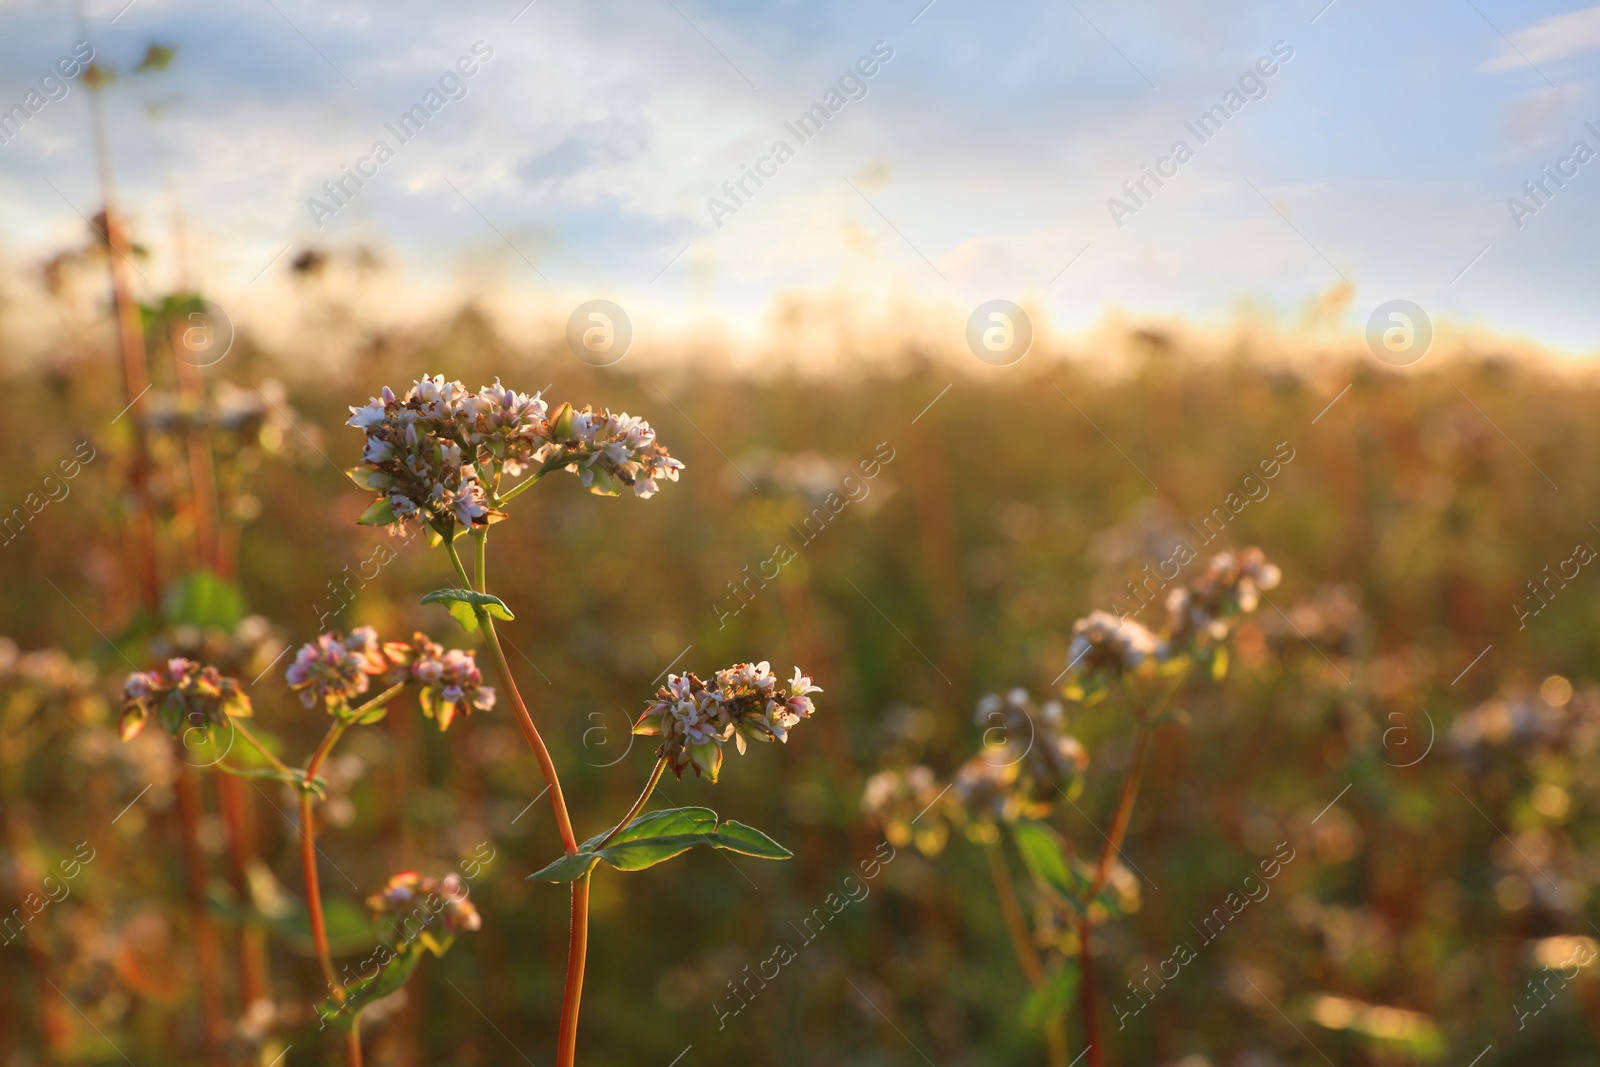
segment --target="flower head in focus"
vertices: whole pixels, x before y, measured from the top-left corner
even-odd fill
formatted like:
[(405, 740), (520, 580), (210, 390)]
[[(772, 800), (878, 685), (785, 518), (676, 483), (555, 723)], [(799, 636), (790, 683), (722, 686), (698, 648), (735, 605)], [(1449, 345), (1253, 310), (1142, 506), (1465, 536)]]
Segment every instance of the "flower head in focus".
[(291, 690), (298, 692), (304, 706), (313, 707), (320, 698), (330, 712), (347, 708), (370, 689), (372, 676), (384, 674), (390, 666), (373, 627), (361, 627), (345, 635), (330, 633), (321, 635), (314, 641), (301, 646), (285, 675)]
[(643, 418), (604, 411), (596, 412), (587, 406), (580, 411), (564, 404), (553, 421), (552, 430), (561, 451), (552, 461), (562, 462), (564, 469), (577, 474), (584, 486), (601, 495), (617, 495), (623, 486), (630, 487), (640, 498), (648, 498), (658, 491), (657, 477), (675, 482), (684, 466), (656, 442), (654, 429)]
[(683, 465), (656, 442), (654, 430), (641, 418), (564, 404), (553, 413), (540, 395), (519, 393), (496, 382), (471, 394), (461, 382), (435, 375), (421, 377), (402, 398), (386, 387), (363, 407), (352, 407), (348, 424), (365, 434), (362, 462), (348, 472), (357, 485), (380, 494), (360, 520), (367, 525), (421, 524), (438, 536), (453, 536), (456, 530), (483, 527), (505, 518), (499, 504), (514, 488), (503, 479), (535, 479), (557, 469), (573, 471), (592, 492), (616, 496), (625, 485), (644, 498), (656, 493), (659, 479), (675, 480)]
[(118, 731), (124, 741), (130, 740), (144, 728), (151, 714), (157, 715), (162, 727), (175, 737), (187, 727), (204, 728), (225, 723), (229, 716), (247, 717), (252, 714), (251, 702), (236, 679), (223, 675), (213, 667), (204, 667), (191, 660), (174, 656), (160, 669), (130, 674), (124, 684), (124, 703)]
[(634, 734), (664, 737), (656, 756), (664, 758), (679, 779), (688, 767), (715, 783), (722, 761), (721, 744), (732, 737), (741, 755), (746, 751), (746, 740), (786, 742), (789, 730), (816, 710), (809, 694), (822, 691), (797, 667), (789, 683), (781, 685), (766, 661), (755, 664), (741, 663), (717, 672), (709, 685), (691, 673), (670, 676), (635, 724)]
[(496, 698), (495, 688), (482, 685), (482, 677), (473, 652), (456, 649), (447, 649), (417, 631), (410, 645), (391, 643), (385, 645), (385, 650), (392, 662), (403, 668), (406, 679), (419, 687), (419, 704), (425, 716), (436, 721), (441, 732), (447, 729), (458, 713), (469, 714), (474, 709), (486, 711), (493, 708)]

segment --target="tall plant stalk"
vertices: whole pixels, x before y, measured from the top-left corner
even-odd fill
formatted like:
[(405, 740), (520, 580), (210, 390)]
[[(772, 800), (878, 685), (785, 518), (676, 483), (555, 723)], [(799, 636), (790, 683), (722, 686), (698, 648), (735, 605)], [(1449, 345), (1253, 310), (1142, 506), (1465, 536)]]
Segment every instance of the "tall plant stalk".
[[(333, 722), (304, 768), (299, 804), (301, 827), (301, 854), (308, 913), (315, 951), (326, 981), (336, 1003), (341, 1006), (347, 1002), (348, 994), (333, 967), (321, 896), (315, 841), (314, 805), (312, 782), (345, 730), (364, 714), (384, 705), (404, 688), (404, 682), (399, 682)], [(347, 1043), (347, 1063), (352, 1067), (361, 1067), (362, 1057), (359, 1030), (360, 1017), (359, 1012), (351, 1019)]]
[[(501, 684), (509, 696), (515, 717), (541, 768), (565, 852), (572, 856), (579, 849), (555, 765), (510, 671), (491, 616), (481, 607), (475, 607), (476, 616), (485, 635), (485, 647)], [(572, 1067), (575, 1062), (577, 1028), (586, 958), (589, 897), (589, 878), (585, 876), (573, 881), (571, 890), (568, 957), (558, 1035), (557, 1067)], [(487, 530), (475, 530), (472, 535), (475, 543), (476, 582), (470, 578), (451, 538), (445, 537), (444, 546), (463, 586), (487, 594), (486, 555)]]

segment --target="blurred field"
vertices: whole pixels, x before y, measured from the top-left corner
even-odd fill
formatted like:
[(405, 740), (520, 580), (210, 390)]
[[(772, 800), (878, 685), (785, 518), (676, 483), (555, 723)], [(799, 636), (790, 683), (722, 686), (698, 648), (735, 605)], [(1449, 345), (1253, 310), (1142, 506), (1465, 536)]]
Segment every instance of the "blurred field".
[[(1159, 732), (1125, 853), (1146, 877), (1137, 914), (1101, 929), (1095, 945), (1104, 1004), (1184, 940), (1198, 955), (1124, 1031), (1105, 1007), (1112, 1064), (1462, 1064), (1493, 1043), (1497, 1063), (1592, 1064), (1600, 1037), (1600, 985), (1589, 971), (1557, 984), (1563, 936), (1598, 936), (1590, 887), (1600, 869), (1596, 615), (1592, 568), (1546, 591), (1549, 606), (1521, 621), (1531, 590), (1584, 542), (1596, 546), (1600, 387), (1592, 376), (1484, 352), (1437, 353), (1404, 373), (1381, 368), (1363, 350), (1283, 351), (1264, 341), (1200, 359), (1160, 332), (1122, 336), (1116, 374), (1085, 352), (1040, 350), (1010, 369), (982, 368), (963, 351), (912, 351), (852, 376), (747, 378), (624, 363), (595, 372), (549, 340), (511, 342), (469, 311), (430, 331), (372, 334), (338, 365), (240, 344), (206, 379), (284, 385), (243, 499), (236, 568), (245, 603), (295, 646), (329, 624), (449, 637), (448, 619), (419, 596), (450, 581), (445, 559), (414, 544), (356, 582), (386, 534), (353, 525), (367, 501), (339, 472), (358, 457), (344, 407), (428, 371), (626, 410), (649, 418), (688, 471), (652, 501), (596, 499), (565, 478), (524, 497), (495, 533), (494, 583), (519, 614), (502, 632), (561, 768), (582, 836), (625, 809), (650, 767), (651, 747), (627, 731), (662, 672), (768, 658), (782, 675), (798, 662), (824, 687), (817, 714), (789, 743), (729, 756), (720, 784), (666, 780), (664, 802), (706, 805), (766, 830), (797, 853), (785, 864), (696, 852), (646, 875), (596, 877), (582, 1063), (707, 1064), (1042, 1064), (1041, 1037), (1017, 1018), (1025, 993), (978, 850), (958, 838), (934, 859), (902, 847), (863, 897), (802, 948), (793, 927), (881, 844), (859, 811), (862, 782), (879, 767), (925, 762), (945, 778), (980, 743), (971, 708), (982, 694), (1021, 685), (1043, 698), (1063, 669), (1073, 620), (1126, 602), (1125, 586), (1184, 537), (1198, 552), (1260, 544), (1285, 577), (1241, 633), (1229, 678), (1183, 701), (1189, 722)], [(559, 852), (536, 765), (503, 706), (438, 733), (408, 705), (348, 744), (322, 847), (330, 909), (352, 913), (341, 957), (369, 945), (359, 902), (401, 867), (439, 874), (494, 851), (472, 888), (485, 928), (421, 970), (407, 1004), (369, 1027), (369, 1063), (469, 1065), (548, 1062), (566, 939), (565, 892), (522, 879)], [(43, 916), (37, 958), (13, 942), (0, 952), (0, 1063), (198, 1063), (196, 997), (172, 761), (159, 738), (119, 745), (110, 713), (89, 706), (26, 726), (25, 757), (5, 763), (8, 885), (27, 893), (15, 851), (24, 836), (52, 865), (86, 841), (96, 856)], [(84, 440), (96, 457), (1, 550), (0, 629), (25, 650), (57, 645), (94, 664), (108, 697), (144, 648), (123, 553), (128, 425), (109, 352), (91, 336), (6, 368), (0, 501), (17, 506)], [(1091, 758), (1088, 791), (1053, 821), (1089, 849), (1107, 817), (1128, 734), (1110, 707), (1068, 710)], [(272, 939), (274, 997), (302, 1019), (285, 1064), (336, 1062), (303, 1025), (320, 983), (306, 944)], [(274, 788), (248, 789), (273, 891), (295, 915), (299, 869), (291, 803)], [(325, 726), (286, 691), (279, 665), (252, 687), (258, 731), (303, 754)], [(1281, 840), (1296, 850), (1269, 892), (1202, 948), (1195, 928)], [(1293, 457), (1209, 547), (1191, 530), (1285, 442)], [(787, 939), (799, 956), (719, 1030), (728, 985)], [(882, 470), (818, 532), (805, 536), (803, 518), (876, 450)], [(201, 776), (210, 877), (222, 883), (226, 866), (213, 779)], [(168, 576), (193, 559), (193, 514), (165, 511)], [(775, 581), (732, 591), (782, 544), (796, 550)], [(41, 966), (84, 1013), (44, 1010)], [(186, 468), (175, 451), (154, 490), (181, 500)], [(47, 1015), (68, 1037), (47, 1054)], [(158, 390), (176, 387), (157, 357)]]

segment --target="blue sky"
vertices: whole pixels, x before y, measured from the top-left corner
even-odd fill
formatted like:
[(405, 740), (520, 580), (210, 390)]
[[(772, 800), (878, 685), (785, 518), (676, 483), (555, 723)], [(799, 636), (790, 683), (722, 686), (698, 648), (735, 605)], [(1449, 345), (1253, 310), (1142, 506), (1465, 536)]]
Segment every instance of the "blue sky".
[[(439, 7), (410, 2), (96, 0), (83, 19), (99, 58), (125, 74), (106, 94), (118, 183), (143, 241), (157, 253), (145, 274), (153, 291), (172, 283), (170, 203), (180, 203), (195, 275), (246, 322), (269, 322), (297, 250), (377, 244), (395, 269), (377, 296), (400, 315), (449, 306), (469, 292), (498, 307), (554, 314), (592, 296), (621, 302), (645, 335), (719, 321), (760, 327), (776, 302), (798, 293), (873, 308), (949, 305), (955, 323), (976, 303), (1000, 296), (1040, 308), (1057, 329), (1085, 329), (1111, 311), (1221, 323), (1244, 309), (1286, 317), (1342, 279), (1355, 288), (1345, 325), (1356, 331), (1372, 307), (1399, 296), (1418, 302), (1435, 317), (1588, 354), (1598, 349), (1600, 158), (1584, 166), (1518, 229), (1505, 202), (1583, 138), (1597, 151), (1600, 7), (1466, 0), (1398, 6), (1359, 0), (1283, 4), (1000, 0), (738, 3), (701, 0), (513, 0)], [(0, 258), (20, 273), (79, 234), (96, 201), (84, 89), (76, 84), (0, 150)], [(0, 109), (18, 102), (80, 35), (68, 4), (22, 1), (0, 9)], [(494, 52), (416, 138), (402, 145), (385, 129), (481, 40)], [(1294, 53), (1212, 140), (1201, 146), (1185, 128), (1279, 42)], [(894, 54), (807, 144), (785, 130), (881, 40)], [(384, 137), (397, 152), (344, 208), (317, 229), (306, 202)], [(1119, 228), (1106, 203), (1182, 138), (1198, 151)], [(718, 228), (706, 203), (782, 137), (795, 153)], [(176, 64), (158, 77), (129, 73), (152, 40), (178, 46)]]

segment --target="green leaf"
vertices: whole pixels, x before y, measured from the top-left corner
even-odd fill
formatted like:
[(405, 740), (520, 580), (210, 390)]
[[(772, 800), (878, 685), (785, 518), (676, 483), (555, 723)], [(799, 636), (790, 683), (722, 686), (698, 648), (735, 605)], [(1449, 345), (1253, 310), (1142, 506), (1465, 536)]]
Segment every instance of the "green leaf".
[(1041, 1028), (1051, 1020), (1064, 1014), (1075, 997), (1078, 989), (1080, 972), (1076, 961), (1068, 960), (1060, 967), (1050, 972), (1044, 984), (1032, 990), (1023, 1005), (1021, 1017), (1025, 1025), (1035, 1028)]
[(1226, 676), (1229, 664), (1229, 655), (1226, 646), (1220, 646), (1216, 649), (1211, 667), (1212, 679), (1219, 681)]
[(388, 705), (384, 704), (367, 712), (355, 720), (355, 725), (369, 725), (374, 724), (382, 720), (388, 712)]
[(382, 492), (393, 487), (394, 479), (372, 467), (363, 464), (347, 468), (344, 472), (356, 486), (362, 489), (375, 492)]
[(589, 490), (592, 494), (610, 497), (620, 496), (623, 486), (619, 479), (597, 463), (590, 468), (592, 479)]
[(1043, 823), (1032, 821), (1020, 821), (1012, 827), (1013, 839), (1025, 865), (1038, 881), (1068, 902), (1074, 902), (1079, 890), (1078, 881), (1071, 869), (1064, 840), (1055, 830)]
[(388, 526), (398, 521), (388, 497), (384, 496), (375, 499), (357, 520), (358, 524), (368, 526)]
[(204, 629), (213, 628), (231, 630), (245, 615), (244, 598), (238, 587), (203, 569), (193, 572), (169, 587), (163, 605), (163, 616), (168, 626), (187, 624)]
[(446, 588), (429, 593), (422, 600), (422, 604), (441, 603), (446, 605), (452, 617), (468, 632), (475, 632), (479, 626), (477, 613), (480, 609), (495, 618), (509, 621), (514, 619), (513, 613), (497, 596), (466, 589)]
[(382, 964), (372, 978), (359, 978), (347, 987), (347, 998), (343, 1004), (330, 995), (318, 1008), (317, 1014), (322, 1023), (330, 1023), (347, 1030), (357, 1018), (362, 1010), (377, 1000), (390, 995), (401, 989), (411, 977), (422, 957), (422, 946), (408, 943)]
[(760, 858), (783, 859), (792, 857), (791, 852), (759, 831), (735, 821), (718, 822), (715, 812), (708, 808), (692, 807), (656, 811), (636, 818), (603, 848), (596, 848), (606, 835), (601, 833), (583, 843), (576, 854), (562, 857), (529, 876), (529, 880), (560, 882), (572, 881), (587, 875), (602, 859), (617, 870), (634, 871), (650, 867), (702, 845)]

